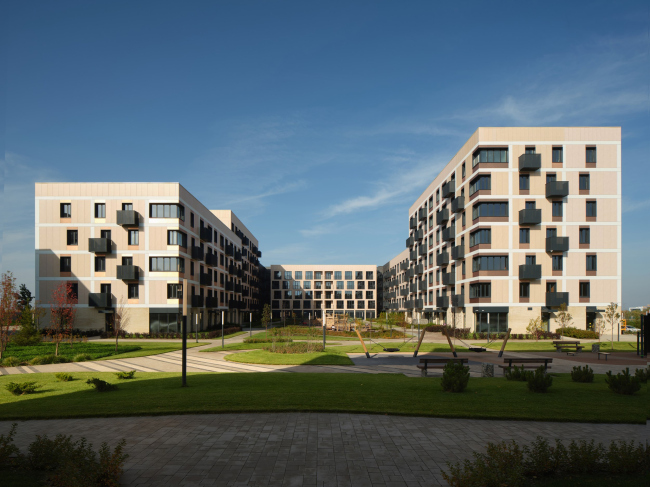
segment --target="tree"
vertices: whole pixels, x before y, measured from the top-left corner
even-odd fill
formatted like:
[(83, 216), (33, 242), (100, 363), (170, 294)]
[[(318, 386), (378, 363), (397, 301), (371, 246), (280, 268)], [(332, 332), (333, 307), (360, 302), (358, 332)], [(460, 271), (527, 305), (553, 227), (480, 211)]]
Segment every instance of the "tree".
[(565, 302), (560, 306), (560, 310), (557, 313), (556, 319), (559, 325), (558, 328), (562, 329), (566, 328), (570, 326), (572, 321), (572, 316), (567, 310), (567, 306)]
[(266, 332), (268, 335), (268, 325), (270, 324), (272, 315), (271, 312), (271, 308), (269, 304), (265, 304), (263, 308), (262, 316), (261, 320), (264, 327), (265, 326)]
[(31, 308), (31, 302), (34, 298), (31, 292), (26, 286), (25, 284), (21, 284), (19, 290), (18, 295), (18, 299), (19, 307), (21, 311), (26, 308)]
[(538, 318), (530, 319), (529, 323), (526, 329), (527, 333), (533, 335), (536, 341), (538, 341), (543, 332), (543, 325), (540, 317), (536, 317)]
[(601, 338), (605, 330), (605, 324), (604, 320), (600, 317), (594, 321), (593, 328), (596, 333), (598, 333), (599, 343), (601, 340)]
[(112, 322), (114, 334), (115, 334), (115, 352), (118, 352), (118, 342), (120, 334), (122, 334), (127, 330), (130, 323), (130, 316), (129, 309), (127, 306), (127, 301), (122, 294), (114, 313)]
[(16, 290), (15, 279), (10, 271), (2, 274), (0, 285), (0, 361), (9, 341), (13, 325), (18, 316), (19, 308)]
[(16, 345), (26, 346), (33, 345), (40, 343), (41, 339), (40, 333), (34, 325), (33, 316), (33, 310), (28, 306), (21, 311), (18, 321), (19, 328), (18, 332), (13, 335), (12, 340)]
[(605, 328), (611, 328), (611, 347), (613, 351), (613, 339), (614, 331), (615, 327), (619, 324), (621, 317), (618, 307), (617, 303), (611, 302), (606, 308), (603, 317), (605, 324)]
[(71, 335), (74, 328), (74, 324), (76, 316), (76, 311), (77, 297), (72, 288), (72, 284), (68, 282), (61, 282), (52, 295), (50, 312), (51, 314), (51, 320), (48, 332), (55, 344), (55, 355), (58, 355), (59, 345), (62, 340)]

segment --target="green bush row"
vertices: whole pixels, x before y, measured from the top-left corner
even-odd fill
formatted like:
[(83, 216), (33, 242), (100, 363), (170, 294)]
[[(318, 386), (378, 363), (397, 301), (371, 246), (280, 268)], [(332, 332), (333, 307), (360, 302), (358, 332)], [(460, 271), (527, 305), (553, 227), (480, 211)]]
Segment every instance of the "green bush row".
[(272, 345), (264, 347), (264, 350), (274, 353), (287, 354), (296, 354), (316, 352), (324, 352), (324, 347), (318, 344), (301, 342), (294, 343), (289, 343), (284, 345), (280, 345), (274, 346)]

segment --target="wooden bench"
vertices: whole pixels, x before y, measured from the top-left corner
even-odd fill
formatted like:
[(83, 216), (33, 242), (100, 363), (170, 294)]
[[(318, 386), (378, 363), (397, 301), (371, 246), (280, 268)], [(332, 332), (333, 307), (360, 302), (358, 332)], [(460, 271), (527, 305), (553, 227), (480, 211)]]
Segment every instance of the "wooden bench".
[(525, 368), (534, 369), (538, 368), (539, 366), (543, 364), (545, 369), (551, 368), (549, 364), (554, 360), (551, 358), (504, 358), (504, 364), (499, 366), (503, 371), (505, 376), (505, 370), (512, 367), (513, 365), (519, 364)]
[(557, 341), (553, 341), (553, 345), (555, 346), (557, 352), (567, 352), (567, 354), (574, 352), (576, 353), (581, 352), (584, 347), (580, 345), (580, 341), (572, 341), (561, 340)]
[(447, 363), (452, 362), (464, 364), (468, 363), (468, 358), (421, 358), (420, 362), (417, 366), (421, 371), (421, 375), (426, 378), (427, 374), (427, 370), (430, 368), (443, 368)]
[(603, 355), (605, 356), (606, 362), (608, 358), (608, 354), (609, 356), (610, 352), (603, 352), (599, 351), (598, 354), (598, 360), (600, 360), (600, 356)]

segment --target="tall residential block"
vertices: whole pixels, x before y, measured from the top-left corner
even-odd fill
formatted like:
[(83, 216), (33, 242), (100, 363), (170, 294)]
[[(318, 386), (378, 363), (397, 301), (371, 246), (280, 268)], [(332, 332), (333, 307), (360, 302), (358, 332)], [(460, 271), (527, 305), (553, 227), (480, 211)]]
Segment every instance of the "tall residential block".
[(128, 331), (145, 333), (179, 331), (179, 309), (182, 303), (182, 280), (187, 279), (190, 330), (221, 324), (221, 319), (231, 323), (248, 322), (250, 312), (260, 309), (260, 252), (258, 240), (230, 210), (209, 210), (178, 183), (37, 183), (35, 190), (36, 299), (41, 306), (49, 306), (55, 289), (68, 281), (77, 300), (77, 329), (109, 330), (116, 307), (124, 306), (129, 316), (130, 325)]

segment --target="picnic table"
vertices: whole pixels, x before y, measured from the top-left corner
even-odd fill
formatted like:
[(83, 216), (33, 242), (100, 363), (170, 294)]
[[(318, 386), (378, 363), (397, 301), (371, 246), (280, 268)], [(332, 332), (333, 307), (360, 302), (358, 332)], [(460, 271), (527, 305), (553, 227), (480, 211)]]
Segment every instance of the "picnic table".
[(584, 347), (580, 345), (580, 340), (556, 340), (552, 342), (555, 347), (557, 352), (567, 352), (567, 354), (581, 352)]
[(514, 357), (512, 358), (504, 358), (504, 364), (499, 366), (503, 371), (504, 375), (506, 369), (511, 368), (515, 364), (520, 364), (522, 367), (527, 368), (535, 369), (542, 364), (544, 365), (545, 371), (552, 366), (548, 365), (554, 360), (551, 358), (518, 358)]
[(420, 362), (417, 366), (421, 371), (421, 375), (426, 378), (427, 374), (427, 370), (430, 368), (443, 368), (447, 363), (452, 362), (463, 364), (468, 364), (468, 358), (421, 358)]

